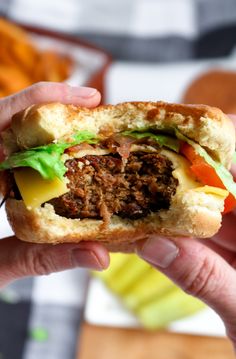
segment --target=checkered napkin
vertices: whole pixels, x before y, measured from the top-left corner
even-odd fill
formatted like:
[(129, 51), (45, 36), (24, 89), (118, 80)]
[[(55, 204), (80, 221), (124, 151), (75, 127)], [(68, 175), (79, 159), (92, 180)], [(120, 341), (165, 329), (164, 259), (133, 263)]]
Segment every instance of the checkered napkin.
[[(101, 0), (33, 0), (23, 0), (5, 1), (1, 0), (0, 5), (0, 11), (14, 20), (73, 34), (90, 41), (109, 51), (116, 60), (164, 62), (177, 61), (193, 58), (200, 58), (222, 56), (228, 55), (235, 46), (236, 36), (236, 0), (121, 0), (117, 1)], [(0, 293), (0, 359), (74, 359), (76, 345), (84, 302), (86, 284), (88, 276), (86, 271), (79, 269), (32, 279), (23, 279), (9, 286)], [(8, 226), (3, 207), (0, 211), (0, 238), (12, 234)]]
[(236, 32), (236, 0), (121, 0), (117, 1), (101, 0), (33, 0), (12, 0), (12, 6), (10, 0), (3, 0), (8, 15), (14, 19), (37, 26), (42, 26), (64, 32), (73, 33), (109, 51), (115, 59), (134, 61), (168, 61), (185, 60), (191, 58), (203, 58), (215, 56), (224, 56), (230, 53), (235, 44)]
[[(88, 277), (87, 271), (81, 269), (77, 269), (35, 278), (28, 278), (20, 280), (10, 285), (0, 292), (0, 359), (64, 359), (75, 358), (76, 343), (79, 331)], [(6, 218), (5, 209), (1, 207), (0, 214), (0, 238), (13, 235)]]

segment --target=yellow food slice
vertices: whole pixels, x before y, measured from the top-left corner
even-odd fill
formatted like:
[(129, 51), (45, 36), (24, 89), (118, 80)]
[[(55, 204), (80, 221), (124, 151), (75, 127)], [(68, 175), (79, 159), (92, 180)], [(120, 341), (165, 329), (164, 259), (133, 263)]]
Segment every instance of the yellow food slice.
[(209, 194), (211, 194), (226, 198), (227, 197), (229, 193), (228, 191), (217, 187), (214, 187), (206, 185), (205, 186), (196, 188), (195, 191), (202, 192)]
[(202, 184), (196, 180), (195, 179), (192, 174), (189, 168), (189, 162), (183, 157), (177, 154), (176, 154), (172, 151), (167, 150), (163, 150), (162, 149), (161, 154), (165, 155), (173, 164), (174, 169), (172, 173), (173, 177), (177, 179), (178, 180), (178, 184), (177, 191), (185, 191), (189, 189), (193, 189), (198, 187), (202, 187)]
[[(163, 274), (159, 272), (134, 254), (111, 253), (111, 265), (107, 270), (94, 274), (101, 279), (112, 293), (119, 298), (124, 307), (132, 312), (143, 326), (148, 329), (159, 329), (167, 326), (173, 321), (194, 314), (206, 306), (197, 299), (190, 296), (185, 293)], [(110, 273), (109, 280), (106, 279)]]
[(23, 200), (28, 209), (39, 207), (43, 203), (48, 201), (56, 197), (58, 197), (69, 191), (66, 182), (56, 178), (52, 180), (46, 180), (36, 171), (30, 168), (26, 168), (22, 169), (18, 169), (14, 171), (15, 180)]
[(207, 193), (208, 194), (214, 195), (225, 198), (227, 197), (229, 193), (227, 190), (216, 187), (205, 185), (195, 180), (193, 175), (190, 170), (188, 161), (184, 158), (178, 155), (173, 152), (166, 150), (162, 150), (161, 153), (168, 157), (172, 161), (174, 169), (172, 173), (174, 177), (178, 180), (178, 184), (177, 191), (185, 191), (189, 189), (194, 189), (194, 191)]

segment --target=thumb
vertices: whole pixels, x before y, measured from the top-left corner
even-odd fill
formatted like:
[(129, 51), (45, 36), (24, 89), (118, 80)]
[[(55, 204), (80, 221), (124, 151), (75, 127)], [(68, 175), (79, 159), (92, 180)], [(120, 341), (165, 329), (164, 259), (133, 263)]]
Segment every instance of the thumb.
[(14, 237), (11, 237), (0, 240), (0, 288), (19, 278), (36, 275), (44, 275), (60, 271), (77, 267), (85, 267), (90, 269), (99, 270), (105, 269), (109, 263), (108, 253), (104, 247), (97, 243), (88, 242), (78, 243), (52, 245), (50, 244), (34, 244), (23, 242)]
[[(151, 264), (169, 277), (185, 291), (190, 294), (202, 300), (215, 310), (221, 317), (225, 323), (228, 334), (236, 345), (236, 276), (235, 271), (225, 259), (211, 249), (195, 239), (189, 238), (178, 238), (170, 239), (152, 236), (136, 249), (139, 256)], [(231, 262), (236, 261), (231, 255)]]
[(65, 83), (47, 82), (39, 82), (29, 87), (24, 90), (10, 96), (4, 98), (0, 100), (0, 131), (6, 127), (10, 122), (11, 117), (16, 113), (34, 104), (46, 103), (51, 102), (60, 102), (66, 104), (71, 104), (83, 106), (88, 107), (94, 107), (98, 105), (101, 99), (101, 95), (96, 89), (87, 87), (74, 87), (69, 85)]

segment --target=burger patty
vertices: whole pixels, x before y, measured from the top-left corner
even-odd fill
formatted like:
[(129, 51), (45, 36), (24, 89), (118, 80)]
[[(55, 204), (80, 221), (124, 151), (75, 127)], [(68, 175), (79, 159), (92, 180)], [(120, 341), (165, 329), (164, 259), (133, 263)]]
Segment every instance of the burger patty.
[(171, 197), (175, 194), (178, 181), (172, 176), (172, 162), (164, 156), (158, 153), (132, 152), (124, 165), (119, 155), (108, 155), (102, 156), (88, 155), (84, 157), (71, 159), (66, 161), (67, 172), (66, 175), (69, 180), (69, 185), (70, 191), (63, 195), (50, 201), (58, 215), (69, 218), (90, 218), (108, 220), (113, 213), (123, 218), (136, 219), (144, 217), (151, 211), (156, 212), (162, 209), (168, 209), (170, 205)]

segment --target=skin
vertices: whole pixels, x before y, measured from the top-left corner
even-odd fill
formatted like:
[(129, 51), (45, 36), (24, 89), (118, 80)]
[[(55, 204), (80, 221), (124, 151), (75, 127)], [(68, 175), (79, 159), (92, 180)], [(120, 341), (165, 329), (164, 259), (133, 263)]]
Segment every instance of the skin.
[[(75, 244), (61, 244), (56, 246), (25, 243), (14, 237), (10, 237), (0, 240), (0, 288), (17, 279), (28, 276), (46, 274), (76, 267), (84, 267), (97, 270), (104, 270), (109, 264), (109, 255), (105, 248), (97, 243), (87, 242)], [(96, 107), (100, 102), (101, 97), (99, 92), (95, 89), (82, 87), (72, 87), (63, 83), (50, 83), (42, 82), (34, 85), (21, 92), (0, 100), (0, 132), (5, 128), (10, 125), (10, 119), (16, 113), (33, 104), (37, 104), (47, 102), (61, 102), (67, 104), (71, 103), (87, 107)], [(2, 149), (0, 147), (0, 162), (4, 157)]]
[[(165, 274), (184, 290), (188, 293), (200, 299), (206, 303), (218, 313), (224, 322), (227, 334), (236, 348), (236, 252), (235, 229), (236, 211), (224, 216), (221, 230), (213, 238), (206, 240), (200, 240), (192, 238), (166, 238), (153, 235), (136, 245), (136, 252), (140, 257)], [(99, 270), (107, 268), (109, 264), (109, 255), (106, 249), (97, 243), (60, 244), (56, 246), (25, 243), (14, 237), (10, 237), (0, 240), (0, 288), (15, 280), (26, 276), (47, 274), (76, 267), (84, 267)], [(34, 103), (50, 102), (57, 101), (65, 103), (72, 103), (89, 107), (97, 106), (100, 101), (100, 95), (95, 89), (73, 88), (65, 84), (53, 83), (39, 83), (15, 95), (0, 100), (0, 132), (8, 125), (13, 114)], [(232, 173), (236, 178), (236, 166), (232, 167)], [(4, 157), (0, 149), (0, 158)], [(235, 118), (231, 119), (236, 123)]]
[[(216, 311), (223, 321), (226, 329), (226, 333), (232, 342), (236, 352), (236, 251), (235, 228), (236, 218), (236, 209), (231, 214), (224, 215), (220, 231), (211, 239), (200, 240), (192, 238), (166, 238), (158, 237), (154, 235), (141, 243), (137, 245), (136, 251), (138, 255), (171, 279), (186, 292), (200, 299)], [(236, 165), (233, 165), (231, 171), (235, 179), (236, 177)], [(236, 126), (236, 117), (230, 116)]]

